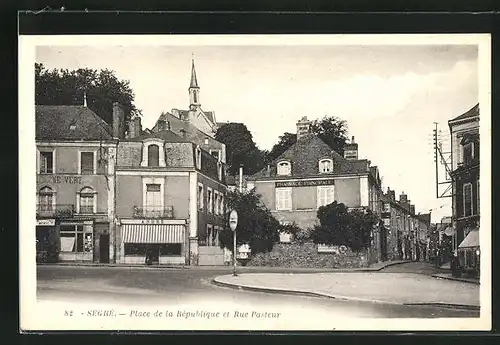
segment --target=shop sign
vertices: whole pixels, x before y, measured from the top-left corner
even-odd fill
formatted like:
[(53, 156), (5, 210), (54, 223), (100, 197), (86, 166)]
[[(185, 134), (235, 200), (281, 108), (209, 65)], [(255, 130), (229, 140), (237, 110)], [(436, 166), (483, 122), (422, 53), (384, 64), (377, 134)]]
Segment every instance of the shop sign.
[(288, 181), (284, 181), (276, 182), (275, 185), (276, 188), (287, 187), (298, 187), (317, 186), (330, 185), (334, 185), (334, 179), (324, 179), (322, 180), (310, 180)]
[(36, 226), (55, 226), (55, 219), (37, 219), (36, 222)]
[(76, 176), (70, 176), (56, 175), (50, 177), (52, 183), (55, 184), (81, 184), (82, 182), (82, 177)]
[(318, 253), (333, 253), (338, 254), (339, 252), (339, 247), (337, 246), (328, 245), (322, 244), (318, 244), (318, 245), (317, 249)]

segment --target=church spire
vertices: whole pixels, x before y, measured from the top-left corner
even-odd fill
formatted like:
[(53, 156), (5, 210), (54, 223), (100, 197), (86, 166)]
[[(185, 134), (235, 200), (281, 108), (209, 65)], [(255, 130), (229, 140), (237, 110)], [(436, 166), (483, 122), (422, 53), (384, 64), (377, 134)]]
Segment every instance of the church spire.
[(190, 106), (190, 110), (194, 110), (200, 107), (199, 92), (200, 90), (198, 85), (197, 80), (194, 62), (194, 56), (192, 57), (192, 61), (191, 80), (189, 90)]
[(193, 56), (192, 61), (191, 79), (190, 86), (190, 88), (199, 88), (197, 81), (196, 73), (195, 69), (194, 58)]

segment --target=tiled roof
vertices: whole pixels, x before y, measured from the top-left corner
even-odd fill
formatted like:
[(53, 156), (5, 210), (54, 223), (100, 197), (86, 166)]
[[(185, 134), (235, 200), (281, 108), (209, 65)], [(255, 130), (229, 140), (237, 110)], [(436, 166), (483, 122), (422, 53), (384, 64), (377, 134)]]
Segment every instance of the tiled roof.
[(173, 132), (169, 130), (164, 130), (166, 131), (148, 133), (144, 133), (138, 137), (126, 139), (123, 141), (142, 141), (149, 138), (158, 138), (163, 140), (166, 142), (188, 142), (190, 141), (179, 136)]
[[(329, 158), (333, 160), (334, 164), (334, 170), (332, 175), (359, 173), (368, 173), (368, 160), (347, 160), (331, 148), (316, 135), (308, 135), (298, 139), (294, 145), (293, 145), (271, 163), (271, 176), (276, 176), (276, 164), (283, 160), (290, 161), (292, 166), (292, 174), (290, 178), (296, 177), (313, 176), (318, 176), (319, 161), (324, 158)], [(267, 169), (266, 167), (252, 176), (253, 178), (268, 177)]]
[(203, 111), (203, 112), (210, 122), (214, 123), (215, 124), (214, 112), (212, 111)]
[(461, 120), (474, 117), (479, 116), (479, 104), (476, 104), (476, 105), (466, 112), (465, 113), (458, 116), (449, 121), (450, 122), (454, 121)]
[(37, 105), (35, 113), (36, 139), (39, 140), (108, 140), (113, 139), (111, 127), (107, 123), (91, 110), (87, 107), (83, 106), (65, 105), (50, 106), (46, 105)]

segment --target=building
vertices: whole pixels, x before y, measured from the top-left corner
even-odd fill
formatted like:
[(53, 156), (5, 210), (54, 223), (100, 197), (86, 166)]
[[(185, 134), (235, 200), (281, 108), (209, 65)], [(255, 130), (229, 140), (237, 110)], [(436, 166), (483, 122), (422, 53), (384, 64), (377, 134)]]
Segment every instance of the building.
[[(367, 208), (380, 215), (381, 210), (380, 195), (381, 197), (380, 180), (377, 167), (371, 167), (369, 161), (365, 159), (358, 159), (357, 146), (353, 139), (346, 148), (343, 156), (333, 150), (317, 136), (310, 132), (310, 122), (304, 116), (297, 124), (297, 142), (260, 172), (248, 177), (248, 188), (255, 188), (256, 192), (261, 195), (263, 203), (282, 224), (294, 223), (301, 228), (306, 229), (314, 226), (317, 222), (317, 210), (320, 206), (327, 205), (335, 201), (343, 203), (350, 208)], [(386, 256), (384, 249), (385, 245), (384, 234), (374, 229), (373, 238), (373, 247), (378, 249), (372, 260), (383, 260)]]
[(452, 164), (451, 174), (452, 184), (452, 224), (455, 231), (453, 238), (453, 247), (465, 269), (478, 273), (479, 269), (480, 248), (479, 237), (480, 202), (479, 193), (479, 120), (480, 112), (478, 103), (469, 110), (448, 122), (451, 134)]
[(116, 153), (117, 141), (112, 128), (86, 106), (53, 106), (37, 105), (35, 122), (36, 130), (37, 163), (36, 186), (37, 200), (36, 227), (37, 257), (39, 261), (79, 261), (108, 263), (114, 259), (114, 248), (111, 240), (114, 226), (113, 220), (114, 184), (114, 157)]
[[(227, 188), (225, 182), (225, 146), (213, 138), (213, 126), (209, 125), (212, 119), (201, 110), (196, 75), (193, 62), (191, 82), (189, 90), (191, 104), (189, 111), (182, 111), (172, 114), (162, 114), (152, 129), (148, 131), (142, 131), (140, 118), (132, 119), (127, 137), (122, 137), (118, 146), (116, 168), (116, 205), (117, 229), (116, 233), (117, 253), (117, 262), (131, 264), (143, 264), (148, 259), (153, 264), (224, 265), (224, 252), (219, 245), (219, 234), (225, 224), (225, 205)], [(113, 118), (121, 122), (121, 110), (117, 107)]]

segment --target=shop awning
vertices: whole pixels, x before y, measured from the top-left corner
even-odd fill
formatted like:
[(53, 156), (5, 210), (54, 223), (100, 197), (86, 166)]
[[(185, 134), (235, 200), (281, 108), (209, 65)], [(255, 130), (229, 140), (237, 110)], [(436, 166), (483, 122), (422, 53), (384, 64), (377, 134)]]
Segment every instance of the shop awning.
[(478, 229), (474, 229), (469, 232), (465, 238), (459, 246), (459, 248), (468, 248), (479, 247), (479, 231)]
[(177, 243), (184, 243), (185, 225), (157, 224), (126, 224), (122, 226), (122, 239), (124, 243), (147, 243), (154, 244)]

